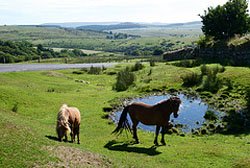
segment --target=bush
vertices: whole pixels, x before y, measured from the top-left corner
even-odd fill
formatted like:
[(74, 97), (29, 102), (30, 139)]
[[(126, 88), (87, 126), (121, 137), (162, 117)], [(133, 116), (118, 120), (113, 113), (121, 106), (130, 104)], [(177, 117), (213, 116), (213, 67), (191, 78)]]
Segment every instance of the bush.
[(202, 64), (201, 68), (200, 66), (201, 74), (202, 76), (207, 75), (209, 70), (208, 66), (207, 66), (204, 64)]
[(212, 111), (208, 110), (205, 114), (204, 117), (205, 119), (210, 120), (217, 120), (218, 118), (216, 114), (215, 115), (214, 111)]
[(156, 65), (154, 60), (150, 60), (150, 62), (149, 62), (151, 67), (155, 66)]
[(190, 68), (198, 66), (201, 64), (201, 60), (197, 59), (195, 60), (183, 60), (173, 63), (173, 65), (179, 67), (183, 67)]
[(132, 72), (137, 71), (143, 69), (144, 66), (143, 66), (141, 62), (136, 62), (134, 66), (131, 67), (131, 70)]
[(217, 66), (219, 65), (211, 67), (205, 65), (204, 63), (200, 68), (202, 76), (211, 74), (212, 73), (216, 74), (219, 73), (223, 73), (225, 71), (225, 67), (220, 65), (221, 66)]
[(13, 112), (18, 112), (18, 103), (17, 103), (13, 106), (12, 111)]
[(203, 79), (202, 84), (201, 86), (202, 90), (211, 92), (212, 93), (216, 93), (221, 87), (221, 82), (217, 77), (216, 75), (208, 75), (209, 76), (205, 76)]
[(95, 67), (91, 66), (88, 72), (88, 74), (93, 74), (97, 75), (101, 73), (102, 72), (102, 68), (99, 67)]
[(119, 72), (118, 72), (117, 76), (117, 80), (113, 88), (114, 90), (119, 91), (124, 91), (128, 89), (130, 85), (131, 86), (134, 83), (135, 79), (135, 75), (131, 72), (129, 71), (129, 67), (125, 67), (127, 68), (123, 70)]
[(201, 74), (203, 79), (202, 82), (201, 89), (205, 91), (209, 91), (213, 93), (215, 93), (221, 88), (223, 83), (217, 76), (218, 72), (221, 72), (226, 69), (219, 68), (219, 66), (213, 67), (209, 67), (205, 65), (202, 65), (201, 68)]
[(250, 116), (250, 88), (247, 88), (246, 93), (246, 104), (248, 112), (249, 118)]
[(198, 85), (201, 81), (201, 76), (198, 74), (194, 72), (191, 72), (191, 73), (184, 75), (186, 76), (181, 76), (181, 78), (183, 81), (183, 86), (189, 86), (187, 87)]

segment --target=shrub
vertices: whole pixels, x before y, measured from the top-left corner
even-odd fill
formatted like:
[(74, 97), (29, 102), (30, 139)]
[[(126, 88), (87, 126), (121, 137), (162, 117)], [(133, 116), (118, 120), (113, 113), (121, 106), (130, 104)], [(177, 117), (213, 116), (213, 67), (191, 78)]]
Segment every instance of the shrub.
[(208, 66), (207, 66), (204, 64), (202, 64), (201, 68), (200, 66), (201, 74), (202, 76), (207, 75), (209, 70)]
[(205, 76), (203, 79), (202, 84), (201, 86), (202, 90), (211, 92), (212, 93), (216, 93), (221, 87), (221, 82), (217, 77), (216, 75), (208, 75), (209, 76)]
[(151, 67), (155, 66), (156, 65), (154, 60), (150, 60), (150, 62), (149, 62)]
[(189, 86), (187, 87), (198, 85), (201, 81), (201, 76), (198, 74), (194, 72), (192, 72), (183, 76), (181, 76), (181, 78), (183, 81), (183, 86)]
[(137, 71), (143, 69), (144, 66), (143, 66), (141, 62), (136, 62), (134, 66), (131, 67), (131, 70), (132, 72)]
[(88, 72), (88, 74), (93, 74), (97, 75), (101, 73), (102, 72), (102, 68), (99, 67), (95, 67), (91, 66)]
[(246, 93), (246, 104), (248, 112), (248, 116), (250, 117), (250, 88), (247, 88)]
[(17, 103), (13, 106), (12, 111), (13, 112), (18, 112), (18, 103)]
[(220, 65), (221, 66), (217, 66), (219, 65), (211, 67), (205, 65), (204, 63), (200, 68), (202, 76), (211, 74), (212, 73), (216, 74), (219, 73), (223, 73), (225, 71), (225, 67)]
[(223, 83), (222, 80), (220, 80), (217, 76), (218, 72), (220, 72), (221, 71), (219, 67), (218, 66), (214, 67), (209, 67), (205, 65), (202, 65), (201, 68), (201, 74), (203, 79), (202, 82), (201, 89), (205, 91), (209, 91), (213, 93), (215, 93), (221, 88)]
[(129, 71), (129, 67), (125, 67), (127, 68), (123, 70), (119, 72), (118, 72), (117, 76), (117, 80), (113, 88), (114, 90), (119, 91), (124, 91), (128, 89), (130, 85), (131, 86), (134, 83), (135, 79), (135, 75), (131, 72)]
[(183, 67), (190, 68), (198, 66), (201, 64), (201, 60), (197, 59), (195, 60), (183, 60), (173, 63), (173, 65), (179, 67)]
[(204, 117), (205, 119), (210, 120), (217, 120), (218, 118), (216, 114), (215, 115), (214, 111), (212, 111), (208, 110), (205, 114)]

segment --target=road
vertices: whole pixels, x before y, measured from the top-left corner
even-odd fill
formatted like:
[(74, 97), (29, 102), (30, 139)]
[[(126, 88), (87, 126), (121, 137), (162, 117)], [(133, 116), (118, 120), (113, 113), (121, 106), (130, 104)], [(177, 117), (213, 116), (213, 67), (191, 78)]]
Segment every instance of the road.
[(86, 64), (0, 64), (0, 72), (10, 72), (27, 71), (31, 71), (48, 70), (54, 70), (63, 69), (80, 68), (88, 68), (92, 66), (97, 67), (103, 67), (101, 66), (108, 67), (113, 66), (117, 63), (90, 63)]

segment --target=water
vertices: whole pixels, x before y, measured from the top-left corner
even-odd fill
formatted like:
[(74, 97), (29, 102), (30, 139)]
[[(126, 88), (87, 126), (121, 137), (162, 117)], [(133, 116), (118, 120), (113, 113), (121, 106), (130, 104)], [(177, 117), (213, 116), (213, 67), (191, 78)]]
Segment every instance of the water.
[[(207, 110), (216, 112), (214, 113), (218, 115), (221, 113), (211, 108), (206, 104), (199, 98), (189, 97), (183, 94), (176, 95), (180, 98), (182, 102), (178, 113), (179, 114), (178, 118), (174, 118), (172, 113), (169, 120), (175, 125), (180, 125), (184, 126), (180, 129), (184, 132), (191, 132), (192, 129), (200, 128), (205, 121), (204, 116)], [(153, 105), (163, 100), (169, 99), (172, 95), (162, 95), (158, 96), (152, 96), (141, 98), (137, 98), (132, 100), (131, 102), (143, 102), (148, 104)], [(149, 126), (139, 123), (138, 127), (144, 130), (151, 131), (155, 131), (155, 126)], [(115, 112), (112, 118), (116, 123), (118, 122), (122, 111), (122, 109), (119, 111)], [(131, 124), (131, 121), (128, 114), (129, 121)]]

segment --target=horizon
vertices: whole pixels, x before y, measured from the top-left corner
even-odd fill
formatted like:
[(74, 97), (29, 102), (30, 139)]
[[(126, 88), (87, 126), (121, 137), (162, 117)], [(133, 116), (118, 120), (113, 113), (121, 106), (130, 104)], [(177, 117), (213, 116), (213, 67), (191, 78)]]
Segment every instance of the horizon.
[(205, 0), (201, 1), (193, 0), (157, 0), (144, 2), (143, 0), (70, 0), (72, 1), (66, 0), (24, 0), (21, 2), (17, 0), (11, 0), (7, 1), (0, 0), (0, 25), (39, 25), (49, 23), (72, 23), (91, 22), (89, 23), (98, 22), (122, 22), (145, 23), (162, 23), (166, 24), (177, 23), (183, 23), (197, 21), (202, 21), (198, 15), (199, 14), (203, 14), (208, 7), (214, 7), (218, 5), (222, 5), (228, 1), (226, 0)]

